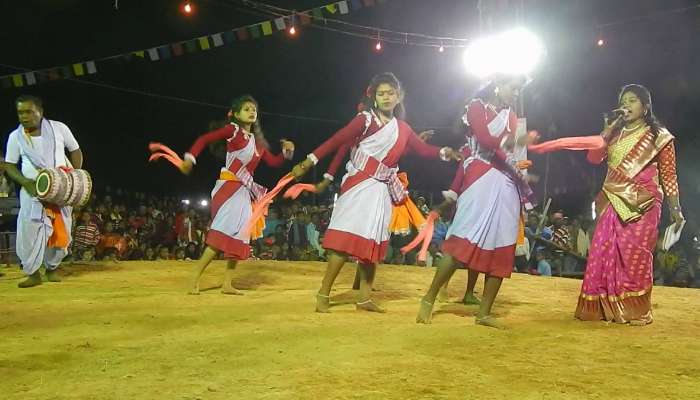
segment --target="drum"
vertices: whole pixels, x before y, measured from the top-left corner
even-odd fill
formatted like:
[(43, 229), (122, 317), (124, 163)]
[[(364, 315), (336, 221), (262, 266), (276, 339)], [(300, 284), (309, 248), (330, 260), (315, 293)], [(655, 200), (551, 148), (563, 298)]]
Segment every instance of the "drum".
[(68, 199), (68, 205), (75, 207), (81, 207), (87, 204), (90, 199), (92, 190), (92, 180), (90, 175), (86, 170), (80, 169), (76, 169), (71, 171), (70, 175), (73, 181), (72, 192)]
[(67, 206), (80, 207), (86, 204), (90, 198), (92, 187), (92, 181), (88, 172), (81, 169), (77, 169), (66, 171), (60, 168), (43, 169), (39, 171), (35, 185), (37, 196), (41, 201), (61, 206)]

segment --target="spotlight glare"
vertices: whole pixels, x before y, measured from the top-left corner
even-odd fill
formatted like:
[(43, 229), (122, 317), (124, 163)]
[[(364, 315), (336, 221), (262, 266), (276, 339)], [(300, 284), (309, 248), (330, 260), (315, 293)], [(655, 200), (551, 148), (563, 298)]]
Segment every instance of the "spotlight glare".
[(206, 200), (201, 200), (200, 203), (201, 206), (204, 207), (208, 206), (209, 202)]
[(193, 8), (192, 4), (188, 1), (184, 3), (183, 10), (186, 14), (191, 14), (193, 10)]
[(186, 205), (190, 205), (190, 200), (188, 199), (184, 199), (180, 201), (182, 202), (182, 203)]
[(443, 53), (445, 49), (444, 46), (441, 45), (438, 50), (438, 51), (442, 53), (442, 51)]
[(533, 33), (523, 28), (517, 28), (502, 33), (477, 39), (470, 43), (464, 54), (464, 60), (468, 71), (480, 78), (484, 78), (495, 73), (515, 75), (530, 73), (546, 53), (544, 45)]
[(288, 33), (293, 36), (297, 33), (296, 32), (295, 26), (291, 26), (291, 27), (288, 32), (290, 32)]
[(604, 39), (600, 38), (601, 39), (598, 39), (597, 44), (600, 48), (601, 47), (605, 45), (605, 43)]
[(375, 50), (377, 51), (381, 51), (382, 49), (382, 47), (381, 42), (378, 41), (375, 46)]

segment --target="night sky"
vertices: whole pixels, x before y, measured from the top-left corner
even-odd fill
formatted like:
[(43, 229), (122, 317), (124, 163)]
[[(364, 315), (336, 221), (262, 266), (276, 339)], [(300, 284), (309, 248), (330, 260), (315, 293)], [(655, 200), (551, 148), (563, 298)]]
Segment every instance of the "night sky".
[[(459, 145), (460, 137), (452, 129), (465, 102), (479, 84), (464, 71), (461, 50), (449, 49), (442, 54), (431, 48), (386, 44), (380, 55), (373, 51), (373, 41), (306, 27), (292, 40), (283, 33), (157, 62), (137, 59), (97, 63), (98, 73), (83, 80), (211, 104), (196, 104), (62, 80), (19, 89), (0, 89), (0, 129), (4, 148), (7, 134), (17, 126), (13, 99), (26, 92), (45, 98), (45, 116), (67, 123), (78, 139), (86, 157), (85, 167), (92, 173), (98, 187), (111, 186), (172, 195), (207, 194), (222, 162), (206, 152), (191, 177), (184, 177), (168, 164), (148, 165), (146, 145), (150, 141), (163, 141), (182, 154), (197, 136), (206, 131), (210, 121), (223, 118), (226, 104), (239, 94), (250, 93), (260, 101), (263, 127), (272, 146), (282, 136), (297, 142), (296, 162), (354, 116), (356, 103), (373, 74), (392, 70), (404, 83), (409, 122), (415, 129), (438, 128), (433, 143)], [(651, 89), (656, 114), (677, 137), (682, 196), (687, 209), (697, 202), (700, 191), (698, 170), (700, 107), (700, 9), (662, 14), (658, 11), (697, 5), (699, 1), (659, 0), (578, 1), (525, 0), (521, 24), (536, 32), (547, 46), (548, 56), (536, 72), (524, 98), (529, 128), (538, 130), (547, 138), (595, 133), (601, 130), (601, 113), (614, 107), (619, 88), (626, 83), (641, 83)], [(0, 64), (36, 69), (57, 66), (184, 40), (270, 19), (247, 10), (234, 0), (196, 0), (196, 14), (187, 17), (179, 11), (179, 0), (119, 0), (119, 10), (114, 10), (114, 0), (25, 0), (13, 2), (3, 9)], [(337, 18), (359, 24), (450, 37), (475, 37), (480, 30), (475, 0), (390, 0)], [(551, 156), (549, 193), (567, 192), (557, 198), (557, 206), (582, 207), (601, 183), (602, 169), (587, 165), (580, 154), (563, 153)], [(454, 167), (405, 157), (401, 166), (409, 172), (412, 188), (438, 191), (450, 183)], [(282, 7), (301, 10), (329, 3), (325, 0), (266, 2)], [(280, 171), (259, 167), (258, 179), (269, 186), (292, 165)], [(536, 174), (543, 175), (546, 164), (544, 157), (534, 157)], [(315, 120), (287, 118), (265, 112), (319, 118)], [(606, 46), (595, 46), (599, 35), (604, 36)], [(0, 75), (17, 72), (0, 67)], [(628, 21), (600, 29), (601, 24)], [(654, 18), (634, 18), (654, 14)]]

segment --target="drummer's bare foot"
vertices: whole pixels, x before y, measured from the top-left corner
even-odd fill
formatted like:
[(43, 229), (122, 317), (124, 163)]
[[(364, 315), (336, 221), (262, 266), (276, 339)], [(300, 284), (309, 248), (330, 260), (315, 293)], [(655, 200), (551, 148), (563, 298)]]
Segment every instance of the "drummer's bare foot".
[(472, 293), (466, 293), (462, 301), (463, 304), (468, 305), (479, 305), (481, 304), (479, 299)]
[(245, 294), (232, 286), (227, 286), (229, 287), (223, 287), (221, 291), (222, 294), (233, 295), (237, 295), (241, 296)]
[(42, 284), (41, 276), (39, 271), (38, 271), (30, 275), (24, 280), (18, 283), (18, 287), (21, 288), (27, 288), (37, 286)]
[(490, 315), (482, 316), (477, 315), (475, 318), (475, 324), (494, 328), (503, 330), (507, 328), (496, 318)]
[(385, 313), (387, 311), (386, 310), (380, 307), (370, 299), (362, 302), (356, 303), (356, 310), (361, 310), (365, 311), (381, 313)]
[(61, 280), (59, 276), (58, 275), (56, 270), (46, 270), (45, 275), (47, 279), (47, 281), (52, 282), (61, 282)]
[(433, 303), (428, 302), (424, 299), (421, 299), (420, 304), (419, 312), (416, 318), (416, 323), (429, 324), (431, 323), (433, 307)]
[(317, 293), (316, 298), (316, 307), (315, 311), (321, 313), (329, 313), (330, 311), (330, 296)]
[(449, 299), (449, 296), (447, 288), (443, 287), (439, 290), (436, 300), (441, 303), (447, 303)]

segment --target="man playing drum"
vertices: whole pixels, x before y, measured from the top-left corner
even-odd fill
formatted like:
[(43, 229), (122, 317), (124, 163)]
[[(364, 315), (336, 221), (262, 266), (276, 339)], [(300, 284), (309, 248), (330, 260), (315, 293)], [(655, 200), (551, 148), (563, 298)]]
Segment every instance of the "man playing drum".
[[(39, 270), (43, 262), (45, 266), (47, 280), (51, 282), (60, 282), (56, 270), (63, 258), (67, 255), (71, 237), (71, 216), (72, 208), (67, 206), (62, 207), (42, 202), (36, 197), (35, 179), (41, 169), (67, 167), (82, 168), (83, 155), (75, 138), (69, 128), (63, 123), (43, 118), (42, 100), (34, 96), (22, 95), (15, 102), (20, 125), (9, 135), (4, 162), (7, 174), (22, 187), (20, 193), (20, 209), (17, 225), (17, 253), (27, 278), (17, 285), (22, 288), (40, 285), (42, 281)], [(17, 169), (17, 162), (22, 161), (21, 172)], [(68, 150), (69, 163), (64, 149)]]

